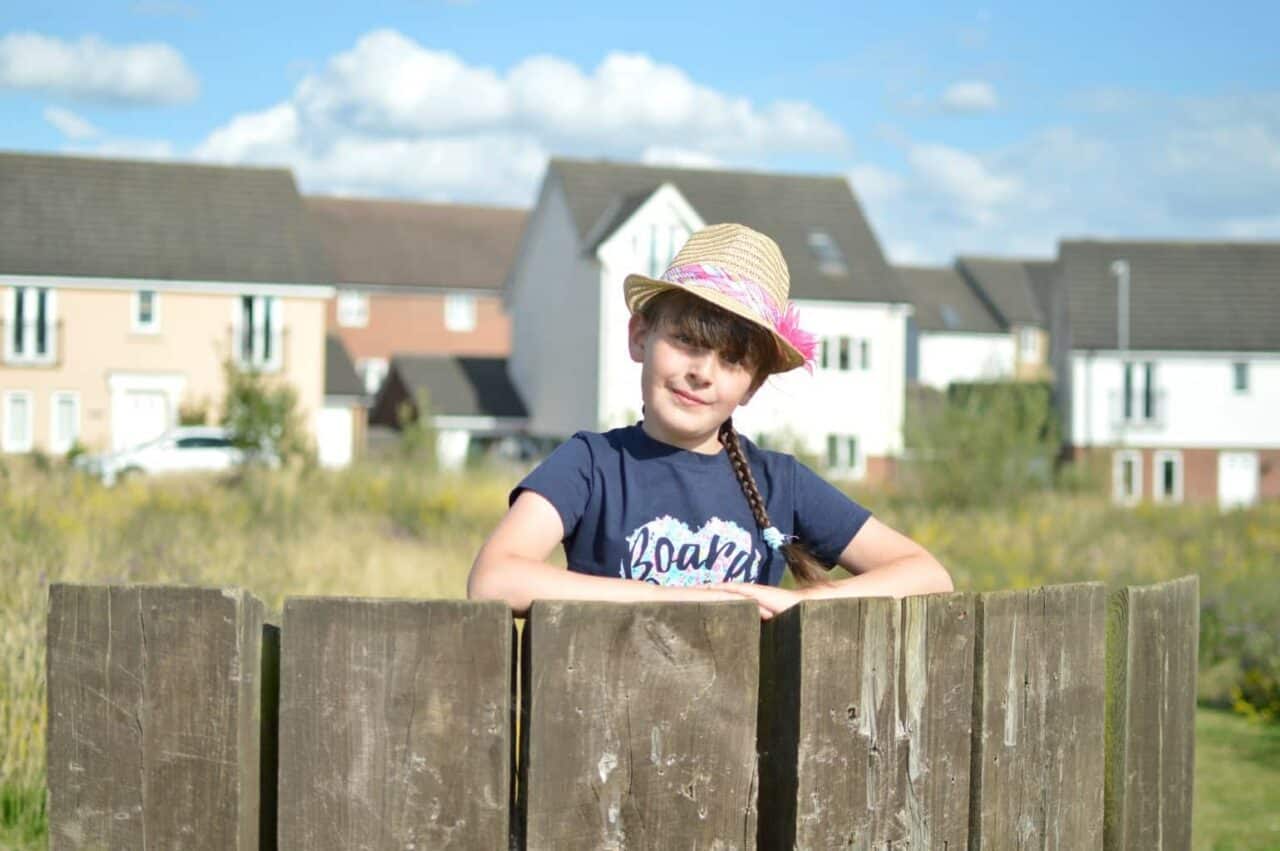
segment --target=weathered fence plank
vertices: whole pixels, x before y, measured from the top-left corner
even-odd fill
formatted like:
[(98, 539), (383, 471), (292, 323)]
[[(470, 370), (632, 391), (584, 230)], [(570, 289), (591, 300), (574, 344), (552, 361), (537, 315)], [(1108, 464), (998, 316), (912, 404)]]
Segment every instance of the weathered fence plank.
[(511, 613), (504, 604), (449, 601), (420, 602), (364, 599), (292, 598), (286, 600), (282, 627), (278, 815), (280, 849), (386, 849), (505, 848), (508, 842), (513, 740), (512, 720), (513, 644)]
[(524, 839), (529, 850), (690, 848), (753, 849), (756, 845), (756, 725), (758, 682), (759, 616), (753, 603), (693, 603), (629, 605), (581, 602), (535, 602), (524, 631), (522, 660), (521, 795)]
[(1123, 588), (1111, 596), (1108, 629), (1107, 666), (1108, 681), (1106, 809), (1106, 848), (1112, 849), (1179, 849), (1191, 846), (1194, 763), (1194, 731), (1199, 625), (1198, 578), (1193, 576), (1153, 586)]
[(906, 849), (961, 849), (967, 847), (969, 828), (969, 790), (976, 598), (970, 594), (944, 594), (903, 599), (900, 704), (908, 741), (908, 762), (906, 782)]
[(1104, 668), (1106, 607), (1105, 592), (1100, 584), (1089, 583), (1019, 591), (996, 592), (980, 595), (978, 603), (970, 806), (971, 848), (1033, 847), (1055, 849), (1098, 848), (1102, 841), (1105, 673)]
[(50, 589), (47, 639), (49, 838), (50, 848), (131, 848), (257, 849), (259, 837), (260, 656), (263, 604), (244, 591), (179, 587), (54, 585)]
[(770, 669), (762, 678), (762, 786), (767, 796), (761, 803), (761, 846), (767, 848), (885, 847), (903, 836), (903, 779), (907, 752), (903, 732), (897, 728), (898, 655), (900, 608), (896, 600), (882, 599), (812, 601), (794, 607), (766, 625), (761, 656)]

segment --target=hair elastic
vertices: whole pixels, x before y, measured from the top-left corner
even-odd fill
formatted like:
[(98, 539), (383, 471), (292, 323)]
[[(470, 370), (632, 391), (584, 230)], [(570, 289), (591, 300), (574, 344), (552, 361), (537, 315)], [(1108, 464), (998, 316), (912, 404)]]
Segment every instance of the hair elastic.
[(763, 530), (762, 535), (765, 542), (770, 548), (776, 551), (781, 549), (787, 542), (796, 540), (796, 536), (792, 535), (785, 535), (775, 526), (770, 526)]

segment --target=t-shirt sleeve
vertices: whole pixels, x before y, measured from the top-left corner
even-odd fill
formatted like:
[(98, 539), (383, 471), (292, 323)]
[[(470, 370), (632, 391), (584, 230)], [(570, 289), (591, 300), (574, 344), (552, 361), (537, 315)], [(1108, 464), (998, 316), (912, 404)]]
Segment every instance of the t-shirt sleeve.
[(545, 498), (555, 507), (561, 518), (566, 538), (577, 528), (590, 496), (592, 476), (592, 453), (584, 435), (578, 433), (558, 447), (514, 488), (509, 495), (509, 505), (514, 503), (521, 492), (529, 489)]
[(871, 515), (870, 511), (855, 501), (799, 461), (795, 462), (795, 510), (794, 525), (795, 533), (817, 558), (828, 564), (835, 564), (843, 551)]

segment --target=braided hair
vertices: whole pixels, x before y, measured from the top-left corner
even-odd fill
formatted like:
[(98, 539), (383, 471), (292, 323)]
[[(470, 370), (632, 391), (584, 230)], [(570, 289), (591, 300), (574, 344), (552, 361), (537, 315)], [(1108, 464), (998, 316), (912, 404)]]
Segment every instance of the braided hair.
[[(713, 350), (732, 362), (741, 363), (754, 372), (753, 391), (782, 364), (782, 354), (770, 333), (686, 292), (672, 289), (656, 295), (639, 308), (639, 312), (650, 326), (665, 324), (691, 339), (698, 347)], [(784, 536), (772, 525), (731, 418), (720, 426), (718, 437), (725, 449), (756, 523), (765, 533), (766, 543), (781, 553), (796, 579), (804, 585), (828, 582), (826, 575), (828, 567), (820, 562), (793, 536)]]

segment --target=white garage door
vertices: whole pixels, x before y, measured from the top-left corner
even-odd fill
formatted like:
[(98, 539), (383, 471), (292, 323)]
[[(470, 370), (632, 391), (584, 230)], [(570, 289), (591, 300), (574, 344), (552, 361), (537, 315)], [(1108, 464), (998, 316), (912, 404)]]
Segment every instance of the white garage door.
[(323, 407), (319, 414), (317, 438), (319, 462), (326, 467), (345, 467), (352, 461), (353, 440), (353, 412), (349, 406), (335, 406)]
[(121, 403), (116, 410), (118, 418), (113, 428), (113, 442), (116, 448), (127, 448), (143, 443), (161, 435), (171, 426), (168, 396), (163, 391), (149, 390), (127, 390), (122, 395)]
[(1221, 452), (1219, 456), (1218, 477), (1219, 503), (1222, 508), (1253, 505), (1258, 501), (1259, 481), (1259, 458), (1257, 452)]

